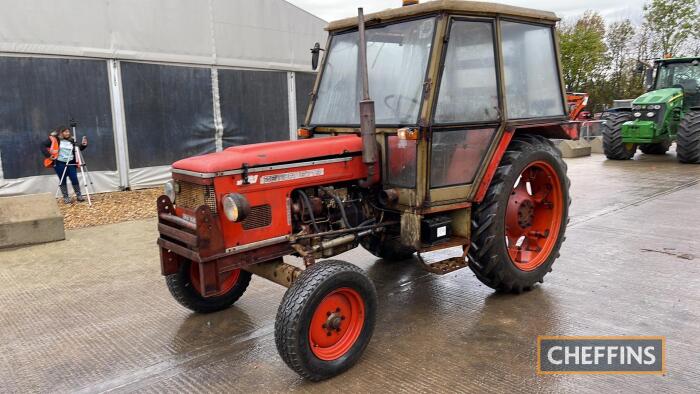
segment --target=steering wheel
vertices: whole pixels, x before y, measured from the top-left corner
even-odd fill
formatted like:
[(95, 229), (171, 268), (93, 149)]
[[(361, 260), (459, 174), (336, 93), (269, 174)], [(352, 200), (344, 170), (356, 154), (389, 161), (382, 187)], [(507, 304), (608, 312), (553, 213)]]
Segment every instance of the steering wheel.
[[(397, 119), (400, 115), (399, 109), (401, 100), (407, 100), (415, 104), (418, 104), (418, 100), (411, 98), (404, 97), (403, 95), (398, 95), (393, 94), (385, 96), (384, 100), (383, 100), (386, 107), (392, 110)], [(391, 106), (389, 102), (392, 98), (396, 98), (396, 105), (395, 107)]]

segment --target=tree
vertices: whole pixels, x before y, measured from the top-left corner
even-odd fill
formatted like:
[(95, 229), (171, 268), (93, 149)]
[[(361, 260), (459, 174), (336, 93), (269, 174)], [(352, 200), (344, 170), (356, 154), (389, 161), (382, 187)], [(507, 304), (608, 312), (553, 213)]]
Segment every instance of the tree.
[(661, 57), (666, 55), (681, 56), (684, 49), (690, 52), (695, 48), (683, 48), (687, 45), (691, 45), (690, 41), (697, 40), (699, 36), (700, 24), (700, 18), (695, 0), (654, 0), (644, 5), (644, 18), (652, 37), (652, 53)]
[(626, 19), (621, 21), (611, 23), (607, 29), (606, 42), (608, 49), (608, 56), (610, 60), (610, 82), (614, 91), (624, 90), (632, 64), (632, 45), (635, 34), (635, 29), (630, 20)]
[(584, 91), (590, 83), (600, 76), (606, 62), (606, 46), (604, 42), (605, 30), (605, 23), (601, 15), (592, 11), (586, 11), (582, 17), (573, 23), (561, 23), (559, 31), (561, 58), (565, 84), (568, 91)]

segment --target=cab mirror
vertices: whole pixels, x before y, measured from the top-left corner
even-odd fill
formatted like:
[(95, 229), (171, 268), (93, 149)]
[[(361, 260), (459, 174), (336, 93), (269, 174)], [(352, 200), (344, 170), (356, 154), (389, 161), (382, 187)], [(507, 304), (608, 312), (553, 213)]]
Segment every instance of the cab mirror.
[(319, 57), (320, 53), (323, 49), (320, 48), (320, 43), (316, 42), (311, 50), (312, 56), (311, 64), (312, 68), (312, 70), (316, 70), (318, 66)]

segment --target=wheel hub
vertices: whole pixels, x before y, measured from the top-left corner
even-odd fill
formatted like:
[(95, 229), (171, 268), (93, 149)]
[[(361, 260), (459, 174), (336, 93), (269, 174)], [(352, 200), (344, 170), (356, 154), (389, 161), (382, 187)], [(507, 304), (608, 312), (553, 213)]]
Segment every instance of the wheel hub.
[(517, 268), (526, 271), (534, 270), (547, 260), (556, 243), (562, 223), (562, 212), (564, 205), (562, 189), (558, 174), (549, 163), (542, 161), (536, 161), (527, 166), (521, 173), (509, 197), (505, 216), (505, 242), (512, 261)]
[(532, 225), (534, 214), (534, 205), (530, 199), (521, 202), (518, 208), (518, 225), (523, 229), (530, 227)]
[(340, 357), (350, 350), (361, 333), (365, 318), (364, 303), (358, 292), (350, 288), (340, 288), (330, 293), (320, 302), (312, 316), (309, 332), (309, 340), (311, 349), (315, 356), (322, 360), (334, 360)]
[(323, 329), (326, 330), (328, 337), (333, 333), (331, 332), (341, 333), (341, 322), (346, 318), (340, 312), (340, 308), (337, 308), (336, 312), (327, 312), (328, 317), (327, 317), (326, 321), (322, 326)]

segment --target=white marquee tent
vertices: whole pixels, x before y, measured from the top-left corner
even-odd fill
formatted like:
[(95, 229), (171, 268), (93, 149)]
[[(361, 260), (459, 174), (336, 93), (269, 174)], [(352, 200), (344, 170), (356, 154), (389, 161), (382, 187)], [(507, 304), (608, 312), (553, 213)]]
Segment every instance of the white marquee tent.
[(220, 150), (232, 145), (290, 138), (301, 122), (315, 75), (311, 73), (309, 48), (316, 42), (325, 43), (324, 21), (282, 0), (0, 0), (0, 135), (0, 196), (56, 190), (57, 177), (41, 165), (40, 143), (55, 126), (67, 124), (71, 116), (79, 122), (77, 135), (88, 135), (91, 144), (84, 153), (97, 191), (106, 191), (129, 187), (145, 187), (160, 184), (168, 177), (169, 164), (183, 157)]

